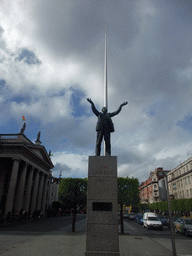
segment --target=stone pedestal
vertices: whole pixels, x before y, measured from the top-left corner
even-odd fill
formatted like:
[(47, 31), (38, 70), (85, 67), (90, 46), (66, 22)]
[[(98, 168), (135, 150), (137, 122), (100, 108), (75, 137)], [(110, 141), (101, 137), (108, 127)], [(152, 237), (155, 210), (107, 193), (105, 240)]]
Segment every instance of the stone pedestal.
[(87, 204), (87, 221), (86, 244), (86, 249), (85, 256), (120, 256), (119, 249), (118, 222), (118, 213), (117, 190), (117, 156), (89, 156), (88, 181)]

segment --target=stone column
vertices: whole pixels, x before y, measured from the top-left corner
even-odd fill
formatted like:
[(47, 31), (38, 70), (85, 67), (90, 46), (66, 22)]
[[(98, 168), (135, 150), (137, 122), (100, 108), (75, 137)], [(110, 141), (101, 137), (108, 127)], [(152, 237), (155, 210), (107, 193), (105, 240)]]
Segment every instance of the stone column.
[(39, 171), (37, 171), (35, 175), (33, 187), (32, 196), (30, 211), (32, 215), (34, 211), (37, 210), (36, 207), (37, 195), (38, 191), (39, 179)]
[(18, 183), (18, 187), (16, 195), (15, 204), (15, 208), (17, 212), (18, 210), (18, 212), (22, 209), (23, 205), (24, 191), (26, 178), (27, 166), (28, 166), (27, 163), (24, 163), (21, 173)]
[(4, 188), (5, 179), (6, 175), (6, 168), (2, 165), (0, 165), (0, 202), (3, 194)]
[(11, 212), (13, 208), (13, 204), (14, 200), (16, 187), (18, 174), (19, 164), (19, 159), (13, 159), (13, 165), (10, 179), (8, 191), (7, 198), (5, 206), (5, 214), (4, 212), (5, 216), (6, 216), (8, 212)]
[(24, 210), (28, 212), (29, 210), (31, 196), (32, 182), (34, 170), (34, 167), (31, 167), (29, 170), (29, 175), (28, 175), (26, 191), (24, 206)]
[(45, 209), (46, 201), (47, 187), (47, 178), (48, 180), (47, 174), (44, 179), (43, 191), (42, 202), (42, 209), (44, 215), (45, 213)]
[(42, 204), (43, 191), (44, 179), (44, 174), (41, 174), (40, 176), (39, 191), (37, 197), (37, 210), (42, 210), (41, 206)]

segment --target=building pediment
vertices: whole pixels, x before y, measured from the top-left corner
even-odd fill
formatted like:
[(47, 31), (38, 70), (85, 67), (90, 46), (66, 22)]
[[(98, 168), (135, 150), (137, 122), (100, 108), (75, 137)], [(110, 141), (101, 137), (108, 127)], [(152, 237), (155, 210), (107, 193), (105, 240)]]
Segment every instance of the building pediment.
[(34, 164), (46, 169), (51, 169), (54, 167), (52, 162), (45, 148), (45, 147), (40, 144), (35, 144), (28, 139), (24, 134), (0, 134), (0, 142), (1, 152), (0, 157), (19, 157), (19, 158), (24, 160), (29, 163), (34, 163)]
[(38, 145), (27, 145), (26, 147), (32, 151), (33, 153), (34, 154), (41, 158), (43, 161), (52, 166), (53, 169), (53, 165), (51, 160), (44, 146)]

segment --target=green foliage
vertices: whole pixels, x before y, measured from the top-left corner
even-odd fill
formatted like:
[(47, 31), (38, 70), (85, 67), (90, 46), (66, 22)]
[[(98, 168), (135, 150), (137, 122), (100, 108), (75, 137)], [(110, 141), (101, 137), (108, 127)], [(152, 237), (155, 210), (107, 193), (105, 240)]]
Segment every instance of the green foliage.
[[(192, 211), (192, 198), (188, 199), (179, 199), (171, 200), (170, 203), (171, 207), (171, 211), (178, 211), (180, 212), (185, 210), (188, 211)], [(146, 205), (150, 210), (154, 211), (155, 210), (164, 211), (168, 211), (167, 201), (160, 201), (162, 202), (151, 203), (153, 204), (144, 205), (142, 206), (143, 210)]]
[(145, 211), (147, 208), (147, 204), (143, 204), (139, 203), (138, 206), (140, 211)]
[(118, 191), (118, 203), (121, 204), (128, 205), (132, 205), (136, 206), (138, 205), (140, 201), (139, 194), (139, 182), (137, 178), (133, 178), (125, 177), (127, 178), (120, 177), (117, 179)]
[(62, 179), (60, 184), (59, 187), (59, 200), (65, 208), (72, 208), (74, 204), (79, 205), (84, 205), (86, 204), (87, 190), (87, 178), (82, 179), (80, 178), (65, 178), (63, 179)]

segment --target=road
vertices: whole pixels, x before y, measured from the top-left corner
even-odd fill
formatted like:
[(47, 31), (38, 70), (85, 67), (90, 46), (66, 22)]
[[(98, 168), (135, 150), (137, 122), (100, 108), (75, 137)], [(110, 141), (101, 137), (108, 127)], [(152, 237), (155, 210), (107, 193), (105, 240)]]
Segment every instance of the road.
[[(159, 238), (170, 238), (170, 230), (167, 228), (169, 227), (163, 227), (163, 231), (157, 230), (148, 230), (141, 225), (140, 225), (132, 220), (126, 219), (124, 219), (124, 229), (125, 233), (126, 233), (130, 235), (139, 236), (145, 236)], [(186, 237), (184, 235), (180, 234), (176, 233), (178, 234), (175, 234), (175, 239), (179, 238), (180, 239), (186, 239)]]

